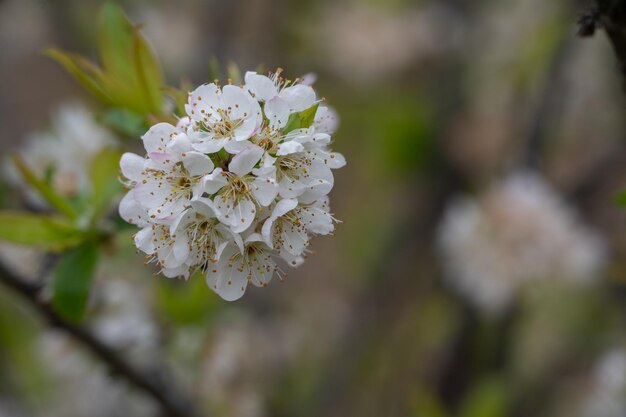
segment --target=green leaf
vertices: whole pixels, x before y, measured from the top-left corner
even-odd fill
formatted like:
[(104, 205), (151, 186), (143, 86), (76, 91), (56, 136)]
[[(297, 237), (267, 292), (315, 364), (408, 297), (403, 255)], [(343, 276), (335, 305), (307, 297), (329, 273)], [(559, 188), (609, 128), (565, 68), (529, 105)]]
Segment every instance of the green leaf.
[(109, 92), (108, 80), (102, 70), (86, 59), (78, 55), (67, 53), (54, 48), (51, 48), (44, 51), (44, 55), (51, 57), (67, 70), (82, 86), (106, 104), (111, 104), (113, 100)]
[(122, 152), (116, 149), (105, 149), (96, 156), (91, 167), (90, 172), (92, 187), (90, 202), (93, 210), (92, 219), (96, 222), (110, 205), (113, 198), (124, 190), (118, 178), (119, 164)]
[(132, 60), (134, 47), (133, 42), (134, 29), (132, 24), (119, 6), (111, 2), (105, 2), (101, 8), (99, 13), (97, 22), (98, 30), (98, 51), (101, 63), (105, 71), (109, 73), (116, 79), (121, 80), (134, 81), (135, 71)]
[(616, 195), (613, 198), (614, 203), (621, 207), (626, 207), (626, 190), (620, 192)]
[(55, 309), (65, 318), (72, 321), (78, 321), (82, 319), (85, 312), (90, 289), (99, 255), (97, 246), (93, 243), (87, 243), (67, 252), (62, 256), (55, 269), (53, 281), (53, 298), (52, 302)]
[(60, 251), (78, 245), (84, 240), (86, 236), (84, 232), (77, 229), (69, 222), (64, 218), (43, 215), (6, 211), (0, 213), (0, 239), (13, 243), (27, 245), (31, 245), (45, 250), (56, 251)]
[(133, 34), (134, 64), (137, 76), (144, 94), (147, 107), (153, 113), (161, 113), (163, 102), (162, 90), (164, 83), (164, 78), (161, 67), (155, 54), (148, 42), (141, 34), (138, 28), (134, 28)]
[(114, 108), (106, 112), (102, 118), (102, 122), (118, 132), (128, 136), (136, 138), (144, 134), (147, 129), (146, 123), (144, 117), (125, 109)]
[(70, 204), (52, 188), (50, 184), (38, 178), (34, 172), (30, 169), (19, 155), (13, 155), (12, 159), (18, 170), (26, 182), (39, 192), (39, 193), (51, 206), (55, 208), (61, 213), (72, 219), (77, 218), (78, 214)]
[(502, 417), (508, 415), (508, 410), (509, 396), (506, 389), (506, 382), (502, 378), (494, 377), (488, 377), (483, 380), (478, 382), (470, 391), (465, 398), (461, 406), (460, 417)]
[(283, 131), (285, 134), (297, 129), (309, 128), (312, 124), (314, 120), (319, 104), (315, 104), (315, 105), (308, 109), (304, 110), (300, 112), (291, 114)]

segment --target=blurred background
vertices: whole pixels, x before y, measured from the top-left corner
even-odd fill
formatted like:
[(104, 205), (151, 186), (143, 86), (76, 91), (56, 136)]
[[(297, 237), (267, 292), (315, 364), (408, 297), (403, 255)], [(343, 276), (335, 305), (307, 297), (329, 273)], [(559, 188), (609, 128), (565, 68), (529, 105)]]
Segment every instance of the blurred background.
[[(430, 0), (222, 0), (132, 1), (119, 2), (152, 42), (171, 85), (185, 79), (196, 85), (213, 79), (215, 63), (236, 63), (243, 69), (284, 67), (287, 77), (316, 74), (315, 89), (339, 115), (341, 123), (332, 146), (347, 157), (348, 166), (337, 172), (330, 206), (341, 223), (333, 236), (316, 238), (309, 261), (265, 289), (251, 288), (239, 302), (224, 302), (197, 279), (186, 283), (154, 276), (125, 234), (98, 269), (85, 325), (134, 364), (155, 363), (173, 375), (169, 383), (188, 393), (206, 416), (260, 417), (265, 416), (404, 416), (449, 417), (547, 416), (626, 417), (626, 226), (624, 212), (613, 200), (626, 186), (625, 103), (615, 58), (604, 32), (587, 39), (576, 38), (576, 20), (585, 4), (576, 1), (510, 0), (488, 1)], [(47, 147), (30, 145), (34, 136), (63, 131), (63, 107), (98, 108), (92, 100), (59, 65), (40, 53), (51, 45), (95, 58), (95, 17), (101, 2), (93, 0), (0, 0), (0, 151), (3, 156), (30, 146), (34, 161), (47, 156)], [(0, 286), (0, 416), (159, 416), (158, 405), (131, 385), (109, 373), (106, 367), (63, 332), (49, 329), (17, 295)], [(51, 257), (31, 249), (1, 243), (0, 260), (21, 275), (46, 283)], [(0, 208), (18, 208), (34, 204), (7, 168), (0, 189)]]

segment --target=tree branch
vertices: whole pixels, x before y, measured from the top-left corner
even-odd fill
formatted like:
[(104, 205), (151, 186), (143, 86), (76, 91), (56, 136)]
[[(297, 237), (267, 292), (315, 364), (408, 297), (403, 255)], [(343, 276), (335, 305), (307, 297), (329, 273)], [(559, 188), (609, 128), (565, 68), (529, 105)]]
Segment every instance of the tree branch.
[(605, 31), (612, 45), (618, 60), (620, 71), (624, 80), (623, 88), (626, 90), (626, 3), (622, 0), (595, 0), (592, 5), (588, 7), (587, 11), (583, 13), (579, 20), (579, 35), (584, 37), (593, 35), (597, 27), (602, 27)]
[(137, 369), (124, 359), (113, 349), (105, 344), (83, 327), (67, 321), (60, 316), (47, 301), (41, 298), (39, 285), (29, 283), (17, 276), (0, 263), (0, 282), (23, 297), (50, 326), (62, 330), (71, 336), (105, 363), (114, 374), (124, 379), (149, 396), (160, 405), (164, 416), (171, 417), (192, 417), (200, 415), (193, 409), (191, 402), (178, 392), (172, 384), (167, 384), (171, 379), (165, 377), (162, 371), (154, 369)]

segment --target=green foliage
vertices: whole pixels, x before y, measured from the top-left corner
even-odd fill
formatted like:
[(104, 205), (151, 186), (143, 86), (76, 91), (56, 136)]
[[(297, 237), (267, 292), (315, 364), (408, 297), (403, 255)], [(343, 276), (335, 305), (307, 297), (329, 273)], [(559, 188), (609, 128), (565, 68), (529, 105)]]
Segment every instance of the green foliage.
[(103, 123), (122, 135), (135, 138), (140, 136), (147, 131), (148, 127), (145, 118), (141, 117), (135, 113), (124, 109), (113, 108), (105, 112), (102, 118)]
[(626, 207), (626, 190), (624, 190), (620, 192), (613, 197), (613, 200), (615, 204), (621, 207)]
[(0, 213), (0, 239), (13, 243), (36, 246), (42, 249), (53, 251), (60, 251), (78, 245), (84, 240), (86, 236), (85, 232), (76, 229), (74, 225), (64, 218), (44, 215), (5, 211)]
[(103, 149), (94, 159), (90, 172), (92, 187), (90, 199), (90, 207), (92, 211), (92, 217), (93, 221), (97, 221), (102, 214), (109, 208), (111, 201), (117, 195), (123, 191), (122, 185), (118, 179), (119, 162), (121, 157), (122, 151), (115, 149)]
[(198, 272), (191, 276), (188, 282), (182, 282), (171, 280), (159, 280), (159, 284), (157, 288), (157, 299), (161, 309), (169, 319), (178, 324), (199, 324), (205, 322), (218, 307), (221, 303), (218, 297), (212, 295), (206, 284), (205, 279), (202, 273)]
[(503, 381), (498, 378), (488, 378), (475, 385), (466, 396), (461, 406), (460, 417), (504, 417), (508, 415), (507, 410), (509, 400), (506, 385)]
[(297, 113), (291, 114), (284, 129), (283, 128), (283, 133), (288, 133), (296, 129), (309, 128), (312, 124), (314, 120), (319, 104), (316, 104), (310, 108)]
[(69, 218), (75, 219), (78, 215), (74, 208), (61, 196), (52, 188), (48, 181), (41, 180), (37, 176), (26, 164), (20, 156), (14, 155), (12, 159), (16, 167), (25, 181), (37, 191), (50, 205)]
[(93, 243), (86, 243), (64, 254), (57, 265), (54, 273), (53, 288), (53, 306), (63, 317), (69, 320), (76, 321), (81, 320), (84, 315), (90, 288), (97, 262), (99, 253), (97, 246)]
[(98, 67), (83, 57), (55, 49), (48, 49), (45, 53), (64, 67), (86, 89), (108, 106), (123, 109), (141, 116), (152, 114), (161, 114), (163, 110), (163, 97), (162, 92), (164, 81), (162, 70), (152, 49), (137, 27), (131, 23), (120, 8), (112, 3), (104, 3), (98, 18), (98, 52), (102, 67)]

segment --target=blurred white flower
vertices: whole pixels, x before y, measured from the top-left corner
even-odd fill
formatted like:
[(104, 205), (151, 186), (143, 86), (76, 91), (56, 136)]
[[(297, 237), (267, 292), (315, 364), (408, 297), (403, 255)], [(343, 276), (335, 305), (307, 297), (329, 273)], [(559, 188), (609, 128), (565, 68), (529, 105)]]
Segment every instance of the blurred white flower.
[(150, 311), (147, 296), (142, 290), (140, 285), (124, 279), (114, 279), (108, 278), (94, 285), (94, 292), (100, 296), (97, 303), (95, 316), (92, 323), (94, 332), (106, 343), (122, 351), (136, 361), (147, 361), (152, 358), (159, 347), (159, 329)]
[(594, 371), (593, 388), (591, 395), (585, 401), (583, 408), (582, 417), (626, 417), (626, 352), (622, 349), (615, 349), (605, 353), (598, 362)]
[(119, 205), (121, 217), (143, 229), (135, 235), (136, 246), (158, 265), (165, 276), (187, 278), (198, 269), (206, 275), (207, 284), (225, 300), (235, 300), (243, 295), (248, 284), (265, 287), (278, 269), (275, 260), (280, 257), (295, 267), (303, 262), (310, 235), (332, 233), (335, 221), (330, 213), (327, 196), (335, 184), (332, 169), (342, 168), (346, 162), (342, 155), (330, 150), (331, 134), (337, 127), (337, 118), (330, 109), (321, 107), (312, 86), (284, 79), (279, 71), (268, 76), (247, 71), (244, 86), (205, 84), (190, 93), (185, 115), (176, 126), (165, 123), (156, 124), (142, 137), (147, 157), (127, 153), (122, 156), (120, 165), (130, 190)]
[[(50, 182), (56, 191), (65, 196), (70, 196), (90, 190), (89, 169), (95, 156), (104, 149), (115, 145), (115, 140), (111, 133), (97, 123), (92, 113), (82, 104), (75, 102), (62, 105), (53, 117), (51, 129), (33, 134), (28, 138), (24, 148), (17, 151), (29, 167), (41, 178), (49, 178)], [(19, 186), (23, 186), (24, 182), (21, 176), (12, 163), (6, 162), (6, 173), (11, 182)], [(34, 204), (40, 205), (44, 204), (43, 200), (30, 189), (26, 187), (28, 199)]]
[(575, 212), (538, 176), (527, 172), (516, 174), (493, 186), (478, 199), (467, 197), (455, 201), (448, 209), (439, 230), (439, 243), (449, 283), (472, 302), (487, 313), (496, 314), (506, 309), (524, 283), (531, 280), (558, 279), (575, 282), (583, 282), (591, 280), (603, 265), (605, 259), (604, 246), (600, 238), (580, 223)]
[(154, 404), (142, 396), (137, 395), (124, 383), (117, 379), (113, 379), (105, 368), (92, 359), (65, 335), (54, 331), (48, 331), (41, 335), (39, 347), (42, 362), (45, 366), (45, 371), (49, 373), (53, 383), (50, 395), (42, 405), (41, 415), (53, 417), (107, 417), (120, 415), (138, 417), (147, 417), (157, 415), (157, 410)]

